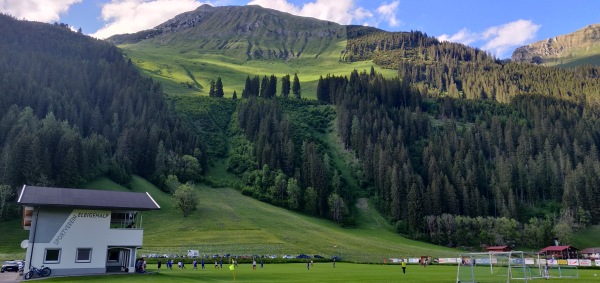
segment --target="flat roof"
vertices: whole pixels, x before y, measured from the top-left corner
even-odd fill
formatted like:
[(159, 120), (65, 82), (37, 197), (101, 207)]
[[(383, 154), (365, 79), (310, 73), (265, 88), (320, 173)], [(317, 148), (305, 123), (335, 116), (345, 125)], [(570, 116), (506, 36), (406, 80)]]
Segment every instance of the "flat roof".
[(46, 187), (30, 186), (25, 185), (22, 190), (17, 202), (19, 205), (38, 206), (66, 207), (96, 209), (108, 209), (112, 210), (116, 209), (139, 210), (159, 210), (160, 206), (156, 203), (149, 193), (113, 191), (85, 189), (66, 188)]

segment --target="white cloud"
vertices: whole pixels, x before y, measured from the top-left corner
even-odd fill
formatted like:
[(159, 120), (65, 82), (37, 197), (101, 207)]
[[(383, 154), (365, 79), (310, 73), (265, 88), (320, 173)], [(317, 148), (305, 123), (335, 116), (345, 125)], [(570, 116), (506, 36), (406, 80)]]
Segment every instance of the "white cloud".
[(518, 20), (503, 25), (489, 28), (483, 33), (483, 39), (488, 41), (482, 48), (493, 52), (497, 57), (501, 57), (509, 49), (517, 46), (524, 45), (535, 38), (535, 36), (541, 25), (537, 25), (528, 20)]
[(400, 1), (394, 1), (390, 3), (385, 2), (377, 8), (376, 12), (380, 15), (383, 20), (387, 22), (390, 27), (396, 27), (400, 26), (401, 22), (397, 17), (396, 15), (398, 7), (400, 3)]
[(300, 7), (293, 4), (285, 0), (254, 0), (247, 4), (250, 5), (259, 5), (266, 8), (270, 8), (300, 16), (311, 17), (323, 20), (332, 21), (341, 24), (350, 24), (355, 21), (374, 16), (371, 12), (361, 7), (355, 7), (354, 0), (339, 0), (335, 1), (325, 0), (317, 0), (313, 2), (309, 2)]
[(146, 29), (149, 29), (182, 13), (193, 10), (205, 3), (194, 0), (113, 0), (109, 3), (102, 5), (102, 19), (106, 24), (96, 32), (90, 35), (99, 38), (105, 38), (116, 34), (131, 33)]
[(354, 12), (354, 19), (358, 21), (360, 21), (367, 18), (371, 18), (373, 17), (373, 13), (372, 13), (368, 10), (361, 7), (358, 7)]
[(522, 19), (497, 26), (489, 27), (482, 33), (472, 32), (465, 28), (452, 35), (443, 34), (437, 38), (441, 41), (448, 41), (462, 43), (468, 45), (477, 42), (482, 42), (478, 45), (484, 50), (489, 51), (497, 57), (502, 58), (506, 56), (506, 52), (515, 47), (525, 45), (535, 38), (537, 32), (541, 26), (536, 24), (529, 20), (523, 20)]
[(83, 0), (0, 0), (0, 11), (3, 13), (9, 14), (18, 19), (25, 19), (34, 21), (49, 22), (60, 20), (60, 14), (66, 13), (71, 5), (81, 2)]
[(480, 36), (479, 34), (472, 32), (465, 28), (464, 28), (452, 35), (450, 35), (444, 34), (440, 36), (438, 36), (438, 40), (443, 41), (455, 42), (460, 43), (467, 45), (468, 45), (478, 40)]

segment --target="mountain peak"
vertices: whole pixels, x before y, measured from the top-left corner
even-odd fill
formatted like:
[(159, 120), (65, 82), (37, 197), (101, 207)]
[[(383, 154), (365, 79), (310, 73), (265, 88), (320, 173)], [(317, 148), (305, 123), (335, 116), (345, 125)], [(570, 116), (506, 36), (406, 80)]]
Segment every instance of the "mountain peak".
[(262, 7), (257, 5), (213, 7), (209, 5), (202, 5), (194, 10), (180, 14), (169, 20), (151, 29), (132, 34), (116, 35), (106, 39), (115, 44), (151, 42), (156, 45), (172, 44), (176, 42), (191, 49), (229, 54), (238, 57), (242, 54), (247, 59), (261, 58), (282, 59), (289, 59), (298, 57), (306, 51), (316, 56), (327, 46), (345, 36), (345, 30), (343, 26), (332, 22), (297, 16), (287, 13)]

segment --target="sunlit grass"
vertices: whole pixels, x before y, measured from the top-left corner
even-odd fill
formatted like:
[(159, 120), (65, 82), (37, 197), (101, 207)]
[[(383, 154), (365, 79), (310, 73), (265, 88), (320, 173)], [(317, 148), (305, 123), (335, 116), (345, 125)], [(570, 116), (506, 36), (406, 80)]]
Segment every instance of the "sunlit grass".
[[(46, 279), (45, 282), (99, 282), (118, 283), (122, 282), (133, 283), (142, 282), (147, 283), (162, 282), (404, 282), (408, 283), (427, 282), (456, 282), (457, 266), (429, 266), (425, 268), (415, 265), (408, 265), (405, 275), (403, 274), (400, 265), (369, 264), (371, 265), (358, 264), (338, 263), (334, 269), (330, 263), (316, 263), (308, 270), (305, 263), (296, 263), (292, 264), (268, 264), (253, 271), (250, 264), (241, 264), (232, 272), (225, 263), (222, 269), (215, 269), (213, 265), (207, 264), (206, 269), (192, 270), (190, 265), (184, 270), (164, 270), (164, 264), (161, 271), (156, 273), (156, 265), (150, 265), (148, 269), (150, 273), (144, 274), (86, 276), (55, 278)], [(586, 283), (599, 281), (593, 275), (598, 270), (580, 270), (580, 275), (578, 279), (566, 278), (561, 279), (553, 278), (549, 280), (538, 279), (528, 280), (535, 282), (571, 282)], [(494, 276), (497, 277), (485, 282), (506, 282), (506, 276)]]
[[(228, 188), (211, 188), (204, 186), (196, 186), (200, 197), (200, 202), (196, 211), (184, 218), (174, 207), (169, 195), (161, 191), (142, 178), (134, 177), (132, 187), (134, 191), (148, 191), (161, 207), (160, 211), (145, 212), (143, 220), (144, 234), (144, 253), (167, 253), (202, 248), (208, 253), (217, 252), (228, 252), (233, 253), (237, 250), (246, 249), (248, 253), (307, 254), (337, 255), (341, 253), (343, 257), (356, 257), (357, 261), (370, 261), (388, 256), (453, 255), (461, 252), (456, 250), (407, 239), (399, 236), (383, 228), (377, 229), (368, 228), (346, 229), (331, 221), (290, 211), (244, 196), (238, 191)], [(118, 187), (105, 179), (93, 183), (89, 186), (97, 188)], [(259, 249), (270, 249), (263, 252)]]
[[(235, 57), (215, 52), (202, 52), (190, 49), (187, 45), (163, 46), (158, 46), (151, 43), (142, 43), (120, 46), (126, 54), (144, 75), (151, 77), (161, 82), (166, 93), (173, 95), (208, 95), (211, 80), (221, 77), (224, 87), (225, 96), (230, 97), (235, 89), (240, 97), (245, 84), (246, 77), (276, 75), (278, 79), (287, 74), (292, 76), (297, 73), (301, 83), (303, 98), (316, 98), (316, 88), (319, 77), (327, 74), (348, 76), (353, 70), (366, 71), (373, 67), (387, 77), (397, 77), (397, 71), (393, 70), (381, 69), (371, 61), (365, 61), (350, 63), (340, 62), (341, 53), (345, 48), (346, 40), (334, 44), (318, 54), (305, 53), (299, 58), (291, 59), (287, 61), (277, 59), (265, 60), (247, 60), (243, 57)], [(182, 83), (187, 83), (193, 85), (196, 81), (201, 87), (194, 87), (190, 88)]]

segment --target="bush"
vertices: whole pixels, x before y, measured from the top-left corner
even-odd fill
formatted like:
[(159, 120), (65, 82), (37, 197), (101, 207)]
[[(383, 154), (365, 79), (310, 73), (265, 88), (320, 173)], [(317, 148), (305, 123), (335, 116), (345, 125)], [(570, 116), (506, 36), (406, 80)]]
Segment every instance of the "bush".
[(251, 198), (254, 194), (254, 190), (255, 191), (253, 187), (247, 186), (246, 186), (241, 190), (243, 191), (241, 191), (243, 195), (247, 196), (251, 196)]

